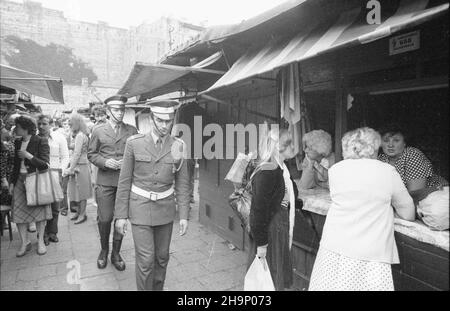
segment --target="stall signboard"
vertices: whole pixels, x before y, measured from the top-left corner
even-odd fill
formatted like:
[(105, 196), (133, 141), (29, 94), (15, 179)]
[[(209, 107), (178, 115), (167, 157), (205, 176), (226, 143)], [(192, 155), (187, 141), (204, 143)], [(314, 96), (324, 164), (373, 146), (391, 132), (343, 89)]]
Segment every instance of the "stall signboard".
[(397, 36), (393, 37), (389, 40), (389, 55), (393, 55), (411, 51), (416, 50), (420, 48), (420, 31), (415, 31), (413, 32), (412, 32)]

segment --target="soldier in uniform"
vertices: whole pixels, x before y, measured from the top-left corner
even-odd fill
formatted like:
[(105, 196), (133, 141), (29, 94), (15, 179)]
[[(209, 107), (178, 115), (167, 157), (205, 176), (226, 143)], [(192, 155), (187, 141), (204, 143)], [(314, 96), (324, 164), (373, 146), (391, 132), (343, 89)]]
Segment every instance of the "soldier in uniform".
[(163, 290), (169, 256), (169, 250), (173, 226), (176, 214), (176, 205), (178, 205), (180, 230), (180, 235), (185, 235), (188, 223), (187, 219), (190, 199), (189, 194), (190, 189), (187, 165), (183, 154), (185, 150), (183, 141), (170, 135), (178, 102), (171, 100), (149, 102), (151, 113), (151, 131), (146, 134), (138, 134), (128, 139), (125, 150), (122, 169), (120, 175), (115, 207), (116, 230), (125, 234), (127, 226), (127, 220), (131, 221), (135, 250), (137, 290)]
[[(137, 133), (137, 128), (122, 122), (124, 116), (125, 110), (126, 97), (115, 95), (105, 100), (107, 111), (109, 117), (108, 121), (95, 127), (91, 135), (88, 152), (88, 160), (98, 168), (96, 180), (95, 192), (95, 196), (97, 204), (97, 219), (101, 245), (101, 251), (98, 257), (97, 264), (98, 268), (102, 269), (106, 267), (109, 248), (109, 239), (111, 228), (111, 224), (114, 217), (114, 206), (116, 197), (118, 182), (126, 141), (130, 137)], [(122, 259), (119, 252), (121, 247), (123, 235), (114, 230), (111, 258), (111, 262), (117, 270), (121, 271), (125, 270), (125, 263)]]

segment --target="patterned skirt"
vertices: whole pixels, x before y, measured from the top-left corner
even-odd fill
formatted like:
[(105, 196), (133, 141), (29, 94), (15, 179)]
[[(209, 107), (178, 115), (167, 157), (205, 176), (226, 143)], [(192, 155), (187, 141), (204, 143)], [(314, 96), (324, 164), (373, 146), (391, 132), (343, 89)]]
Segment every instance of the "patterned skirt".
[(387, 263), (375, 262), (359, 260), (350, 258), (325, 249), (320, 247), (315, 261), (309, 286), (309, 291), (393, 291), (394, 287), (392, 275), (391, 265)]
[(78, 164), (77, 167), (79, 171), (73, 175), (69, 176), (69, 178), (67, 190), (67, 194), (70, 201), (80, 202), (80, 201), (88, 199), (92, 197), (93, 193), (91, 178), (91, 173), (90, 166), (87, 162), (86, 164)]
[(26, 174), (20, 174), (16, 183), (14, 187), (12, 202), (12, 216), (11, 221), (17, 224), (36, 222), (52, 219), (52, 214), (51, 205), (31, 206), (27, 205), (26, 195), (25, 180)]

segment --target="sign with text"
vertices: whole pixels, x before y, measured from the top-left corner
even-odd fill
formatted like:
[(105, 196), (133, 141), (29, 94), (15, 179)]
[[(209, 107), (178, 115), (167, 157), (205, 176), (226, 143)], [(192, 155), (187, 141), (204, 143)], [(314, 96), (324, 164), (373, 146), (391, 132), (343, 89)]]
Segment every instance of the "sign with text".
[(420, 31), (415, 31), (413, 32), (412, 32), (397, 36), (394, 37), (389, 40), (389, 55), (393, 55), (402, 53), (419, 49), (420, 47)]

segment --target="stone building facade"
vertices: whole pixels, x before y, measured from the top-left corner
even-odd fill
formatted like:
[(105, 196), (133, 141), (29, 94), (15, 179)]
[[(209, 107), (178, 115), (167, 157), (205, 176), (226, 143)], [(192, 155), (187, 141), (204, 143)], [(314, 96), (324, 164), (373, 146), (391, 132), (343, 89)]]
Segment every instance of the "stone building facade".
[[(165, 55), (169, 50), (197, 37), (204, 28), (171, 18), (163, 17), (151, 23), (146, 22), (136, 27), (124, 28), (113, 27), (104, 22), (92, 23), (75, 20), (65, 17), (63, 12), (43, 7), (41, 3), (27, 0), (20, 2), (5, 0), (0, 0), (0, 27), (1, 63), (7, 64), (28, 70), (63, 78), (65, 91), (64, 95), (68, 108), (87, 107), (89, 101), (97, 101), (91, 93), (95, 93), (102, 98), (115, 93), (125, 81), (133, 66), (136, 61), (155, 63)], [(36, 101), (45, 102), (42, 98)], [(39, 59), (32, 59), (38, 55)], [(56, 109), (53, 104), (51, 109)]]

